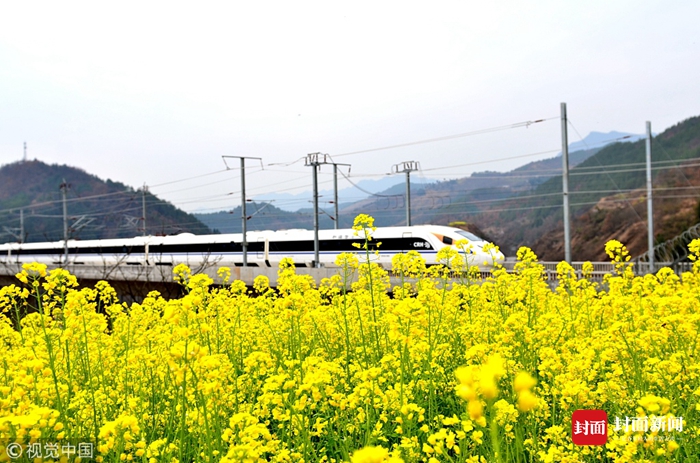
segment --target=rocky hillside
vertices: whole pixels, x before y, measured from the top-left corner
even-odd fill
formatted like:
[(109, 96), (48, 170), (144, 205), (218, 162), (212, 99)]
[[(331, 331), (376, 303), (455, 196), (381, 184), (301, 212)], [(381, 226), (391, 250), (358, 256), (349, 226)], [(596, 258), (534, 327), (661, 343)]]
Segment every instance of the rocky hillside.
[[(641, 188), (631, 192), (602, 198), (592, 207), (576, 217), (572, 224), (572, 254), (576, 260), (604, 261), (609, 260), (604, 251), (605, 242), (615, 238), (627, 246), (632, 256), (640, 255), (648, 250), (647, 234), (647, 213), (646, 188)], [(663, 172), (655, 179), (653, 197), (655, 242), (659, 243), (678, 235), (700, 221), (700, 168), (694, 163), (686, 163), (685, 167)], [(563, 229), (556, 229), (548, 232), (534, 244), (533, 249), (542, 260), (558, 260), (563, 254)]]

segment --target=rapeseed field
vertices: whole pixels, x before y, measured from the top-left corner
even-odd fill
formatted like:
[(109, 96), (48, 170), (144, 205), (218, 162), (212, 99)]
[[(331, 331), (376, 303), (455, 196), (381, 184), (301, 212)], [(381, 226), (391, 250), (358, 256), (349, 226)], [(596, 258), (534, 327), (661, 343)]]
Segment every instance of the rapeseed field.
[[(520, 248), (515, 273), (498, 269), (487, 280), (467, 265), (468, 241), (439, 256), (444, 265), (427, 268), (417, 252), (395, 257), (393, 271), (403, 282), (392, 289), (386, 271), (372, 263), (370, 216), (356, 219), (359, 252), (338, 257), (339, 274), (317, 286), (308, 276), (297, 275), (292, 261), (283, 261), (276, 290), (261, 276), (249, 290), (222, 267), (219, 282), (179, 265), (174, 271), (186, 294), (170, 301), (153, 291), (140, 304), (119, 303), (115, 291), (105, 282), (79, 290), (75, 277), (60, 269), (49, 272), (40, 264), (25, 265), (17, 284), (0, 289), (0, 457), (2, 461), (194, 462), (490, 462), (700, 462), (700, 263), (681, 278), (664, 268), (655, 275), (634, 276), (624, 246), (612, 240), (606, 248), (617, 268), (600, 286), (589, 279), (590, 266), (579, 277), (566, 262), (558, 266), (558, 287), (552, 291), (532, 250)], [(581, 410), (607, 414), (577, 421), (572, 417)], [(576, 438), (603, 438), (603, 445), (577, 445)], [(690, 245), (694, 258), (700, 257), (700, 240)]]

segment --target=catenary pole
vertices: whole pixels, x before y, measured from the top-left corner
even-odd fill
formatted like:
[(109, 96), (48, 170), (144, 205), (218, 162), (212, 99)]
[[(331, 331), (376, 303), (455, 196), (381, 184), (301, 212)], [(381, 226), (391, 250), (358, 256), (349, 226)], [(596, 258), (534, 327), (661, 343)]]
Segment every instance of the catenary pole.
[(654, 274), (655, 268), (654, 243), (653, 203), (652, 198), (652, 180), (651, 161), (652, 145), (651, 122), (647, 120), (646, 125), (646, 176), (647, 198), (648, 235), (649, 271)]
[(64, 249), (64, 260), (63, 264), (66, 265), (68, 262), (68, 229), (67, 206), (67, 192), (68, 186), (64, 178), (63, 183), (59, 186), (62, 194), (63, 214), (63, 227)]
[(337, 164), (333, 163), (333, 174), (334, 196), (334, 228), (339, 230), (339, 218), (338, 195), (337, 171)]
[(406, 225), (411, 227), (411, 208), (410, 204), (411, 200), (410, 195), (410, 172), (420, 170), (420, 166), (419, 162), (415, 161), (405, 161), (400, 164), (392, 165), (392, 173), (406, 173)]
[(146, 225), (147, 227), (146, 218), (146, 197), (147, 187), (145, 183), (144, 184), (142, 192), (142, 216), (143, 232), (142, 236), (146, 236)]
[(316, 161), (311, 162), (311, 167), (312, 177), (314, 184), (314, 263), (313, 268), (320, 267), (319, 247), (318, 236), (318, 153), (316, 153)]
[(406, 170), (406, 225), (411, 227), (411, 208), (410, 203), (411, 205), (410, 188), (410, 170)]
[(313, 215), (314, 237), (314, 259), (312, 265), (315, 268), (320, 267), (319, 233), (318, 206), (318, 183), (317, 179), (318, 167), (321, 162), (319, 158), (322, 154), (319, 152), (306, 154), (305, 165), (312, 168), (313, 198)]
[(318, 170), (321, 165), (330, 164), (334, 165), (334, 193), (335, 229), (339, 229), (338, 204), (337, 173), (337, 166), (350, 166), (350, 164), (334, 163), (330, 161), (331, 157), (327, 154), (317, 152), (308, 154), (305, 160), (305, 165), (312, 167), (313, 197), (313, 202), (314, 210), (313, 214), (314, 224), (314, 258), (313, 267), (321, 267), (320, 261), (319, 226), (319, 212), (318, 201), (319, 197), (318, 190)]
[(247, 214), (246, 205), (245, 182), (245, 158), (241, 156), (240, 160), (241, 178), (241, 208), (242, 230), (242, 239), (243, 261), (243, 266), (247, 268)]
[(567, 123), (567, 112), (566, 103), (561, 103), (561, 126), (562, 148), (562, 158), (563, 168), (562, 175), (563, 197), (563, 212), (564, 234), (565, 261), (571, 264), (571, 247), (570, 224), (569, 195), (569, 167), (568, 146)]
[[(334, 177), (334, 217), (335, 229), (339, 229), (340, 227), (338, 196), (338, 185), (337, 180), (338, 166), (348, 166), (348, 175), (349, 173), (351, 164), (339, 163), (332, 163), (334, 170), (333, 169)], [(324, 154), (324, 162), (319, 162), (319, 164), (328, 164), (327, 160), (330, 156)]]
[(19, 241), (21, 245), (24, 241), (24, 214), (23, 209), (20, 209), (20, 234)]
[(240, 159), (241, 181), (241, 209), (242, 231), (242, 240), (241, 244), (242, 250), (242, 256), (243, 266), (247, 267), (248, 262), (247, 257), (248, 250), (247, 233), (247, 222), (248, 218), (246, 208), (247, 199), (246, 198), (245, 173), (245, 159), (253, 159), (260, 160), (262, 165), (262, 158), (257, 157), (239, 156), (222, 156), (223, 159), (227, 168), (230, 169), (226, 161), (227, 158)]

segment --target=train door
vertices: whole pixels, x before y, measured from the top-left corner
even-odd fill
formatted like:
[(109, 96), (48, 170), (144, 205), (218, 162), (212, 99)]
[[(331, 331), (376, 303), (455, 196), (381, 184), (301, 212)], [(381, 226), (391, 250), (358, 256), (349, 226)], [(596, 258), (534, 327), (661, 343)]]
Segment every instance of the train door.
[(270, 266), (269, 259), (269, 239), (262, 237), (257, 237), (257, 243), (260, 243), (255, 247), (257, 248), (256, 255), (257, 260), (260, 266)]

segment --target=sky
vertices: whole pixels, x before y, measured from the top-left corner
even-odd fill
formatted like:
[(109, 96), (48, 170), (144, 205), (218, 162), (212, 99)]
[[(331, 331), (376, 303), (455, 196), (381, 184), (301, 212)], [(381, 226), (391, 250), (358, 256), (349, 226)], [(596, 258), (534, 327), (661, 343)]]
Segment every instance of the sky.
[[(700, 71), (700, 2), (628, 1), (456, 1), (310, 2), (306, 1), (146, 2), (4, 2), (0, 16), (0, 165), (21, 160), (25, 141), (29, 159), (78, 167), (101, 178), (121, 182), (135, 189), (145, 184), (151, 192), (189, 212), (229, 210), (240, 203), (239, 160), (222, 156), (258, 157), (246, 161), (246, 192), (249, 199), (277, 192), (310, 194), (298, 207), (310, 206), (312, 170), (303, 164), (307, 153), (324, 152), (332, 162), (349, 164), (352, 181), (384, 178), (396, 164), (416, 160), (422, 169), (411, 174), (427, 181), (455, 178), (486, 170), (506, 171), (530, 161), (551, 157), (561, 150), (560, 103), (566, 102), (571, 143), (593, 131), (643, 133), (648, 120), (656, 133), (700, 112), (700, 94), (696, 85)], [(320, 189), (332, 188), (332, 167), (323, 165), (319, 175)], [(338, 187), (351, 186), (342, 176)]]

